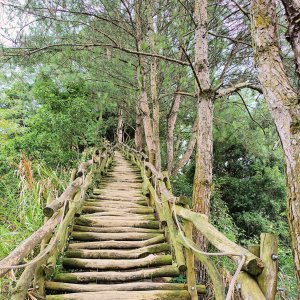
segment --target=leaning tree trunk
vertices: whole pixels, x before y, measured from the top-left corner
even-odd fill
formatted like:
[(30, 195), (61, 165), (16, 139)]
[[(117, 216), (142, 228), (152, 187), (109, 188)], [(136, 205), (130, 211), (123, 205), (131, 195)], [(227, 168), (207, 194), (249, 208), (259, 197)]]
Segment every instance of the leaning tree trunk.
[(283, 147), (286, 169), (287, 195), (287, 203), (288, 221), (292, 244), (296, 274), (299, 282), (300, 276), (300, 263), (299, 259), (300, 251), (300, 107), (298, 103), (299, 98), (297, 94), (293, 89), (285, 72), (280, 53), (278, 42), (276, 26), (276, 4), (275, 0), (268, 0), (264, 1), (256, 0), (252, 0), (251, 13), (251, 18), (254, 56), (259, 79), (261, 83), (264, 95), (273, 118)]
[(288, 33), (287, 38), (291, 45), (293, 50), (296, 64), (296, 69), (298, 77), (299, 81), (300, 79), (300, 0), (282, 0), (282, 2), (285, 8), (286, 15), (288, 22)]

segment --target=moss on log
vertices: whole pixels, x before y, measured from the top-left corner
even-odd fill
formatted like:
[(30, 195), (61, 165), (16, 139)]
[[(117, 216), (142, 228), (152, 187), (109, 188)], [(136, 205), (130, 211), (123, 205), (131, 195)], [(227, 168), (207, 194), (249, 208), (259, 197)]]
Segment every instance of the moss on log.
[(166, 243), (162, 243), (160, 244), (147, 246), (132, 250), (118, 250), (114, 249), (108, 250), (92, 250), (86, 249), (68, 250), (65, 255), (67, 257), (87, 258), (91, 259), (104, 258), (113, 258), (117, 259), (124, 258), (138, 258), (143, 257), (147, 255), (152, 254), (168, 251), (170, 250), (169, 245)]
[(278, 262), (277, 260), (278, 252), (278, 236), (272, 234), (266, 233), (262, 233), (260, 237), (260, 257), (263, 261), (265, 265), (263, 272), (258, 276), (258, 283), (263, 293), (268, 300), (274, 300), (276, 295), (277, 289)]
[(254, 278), (245, 272), (242, 271), (238, 276), (237, 283), (237, 285), (240, 290), (242, 296), (244, 300), (267, 300), (263, 294), (256, 281)]
[(186, 264), (184, 256), (183, 249), (182, 245), (177, 241), (177, 232), (175, 224), (173, 220), (171, 212), (167, 198), (163, 195), (161, 197), (163, 205), (162, 205), (165, 217), (167, 222), (167, 226), (171, 244), (178, 267), (181, 272), (187, 271), (186, 270)]
[(113, 233), (135, 232), (154, 233), (163, 233), (164, 231), (160, 229), (136, 228), (138, 227), (93, 227), (77, 225), (74, 225), (73, 228), (74, 231), (91, 232)]
[(74, 232), (73, 230), (72, 234), (71, 234), (74, 239), (84, 241), (95, 241), (99, 240), (103, 241), (108, 240), (122, 241), (135, 240), (146, 240), (155, 237), (156, 237), (160, 234), (155, 233), (151, 233), (131, 232), (127, 232), (126, 234), (122, 233), (103, 233), (83, 232)]
[(96, 299), (109, 300), (113, 299), (126, 300), (175, 300), (173, 299), (182, 300), (189, 300), (189, 295), (188, 291), (183, 290), (169, 291), (164, 291), (160, 290), (158, 291), (119, 291), (111, 292), (113, 291), (102, 292), (98, 292), (76, 293), (70, 294), (56, 295), (46, 296), (46, 300), (94, 300)]
[(86, 226), (110, 227), (118, 227), (122, 226), (129, 227), (136, 227), (154, 229), (159, 229), (159, 222), (157, 221), (132, 221), (112, 220), (108, 220), (94, 219), (82, 217), (76, 219), (76, 224)]
[[(149, 282), (133, 282), (118, 284), (112, 284), (114, 285), (106, 284), (77, 284), (58, 282), (46, 281), (45, 285), (48, 290), (53, 290), (63, 292), (85, 292), (108, 291), (133, 291), (156, 290), (187, 290), (187, 285), (180, 283), (171, 283)], [(198, 285), (196, 286), (198, 294), (206, 294), (206, 289), (204, 285)]]
[(54, 276), (54, 281), (75, 283), (98, 282), (118, 282), (135, 281), (145, 279), (155, 278), (159, 277), (178, 276), (179, 272), (177, 266), (164, 266), (162, 267), (149, 269), (145, 269), (134, 271), (128, 271), (120, 272), (116, 271), (98, 272), (85, 272), (63, 273), (59, 273)]
[(159, 236), (147, 240), (137, 241), (105, 241), (93, 242), (73, 243), (69, 244), (69, 249), (109, 249), (113, 248), (118, 249), (126, 249), (143, 247), (166, 241), (163, 235), (159, 235)]
[(169, 255), (154, 255), (152, 254), (145, 257), (136, 259), (95, 259), (73, 258), (64, 258), (62, 261), (64, 268), (81, 269), (87, 269), (108, 270), (124, 270), (136, 268), (152, 267), (166, 265), (172, 265), (172, 257)]

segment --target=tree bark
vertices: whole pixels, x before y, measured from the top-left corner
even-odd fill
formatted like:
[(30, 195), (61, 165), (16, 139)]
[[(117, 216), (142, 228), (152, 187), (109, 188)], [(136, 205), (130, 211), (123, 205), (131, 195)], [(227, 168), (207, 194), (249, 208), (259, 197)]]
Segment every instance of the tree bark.
[(172, 105), (167, 118), (167, 137), (166, 141), (167, 151), (167, 165), (169, 174), (172, 174), (173, 167), (174, 153), (174, 131), (177, 118), (178, 111), (180, 106), (181, 99), (181, 95), (179, 94), (175, 94), (174, 96)]
[(251, 16), (254, 56), (259, 79), (261, 83), (264, 95), (275, 123), (283, 147), (286, 169), (287, 195), (287, 202), (288, 220), (294, 258), (295, 268), (296, 274), (299, 282), (300, 276), (300, 263), (299, 259), (300, 251), (300, 146), (300, 108), (298, 103), (299, 97), (292, 87), (285, 72), (280, 53), (278, 42), (276, 26), (276, 7), (275, 0), (269, 0), (265, 1), (253, 0), (251, 8)]
[(123, 110), (120, 106), (118, 113), (118, 117), (117, 132), (117, 140), (118, 144), (122, 144), (123, 140)]
[[(155, 146), (153, 140), (153, 136), (152, 123), (146, 88), (146, 80), (145, 61), (143, 56), (139, 56), (139, 66), (137, 72), (138, 82), (140, 93), (138, 101), (138, 107), (141, 113), (143, 124), (146, 142), (149, 154), (149, 160), (153, 165), (155, 162)], [(137, 50), (139, 51), (142, 47), (143, 40), (144, 40), (142, 27), (143, 23), (143, 19), (141, 14), (142, 8), (142, 0), (136, 0), (134, 4), (135, 8), (136, 20), (136, 34)]]
[[(160, 138), (159, 126), (160, 120), (160, 106), (158, 94), (158, 86), (157, 77), (158, 61), (156, 57), (151, 58), (150, 75), (150, 86), (152, 102), (152, 114), (153, 120), (152, 124), (153, 128), (153, 141), (155, 149), (155, 166), (157, 170), (161, 170), (161, 161)], [(155, 26), (153, 16), (153, 6), (156, 6), (156, 1), (152, 1), (149, 4), (148, 21), (148, 25), (149, 43), (151, 52), (153, 53), (157, 52), (156, 45), (156, 36), (157, 32), (155, 32)], [(158, 25), (156, 21), (156, 28)]]
[(135, 134), (135, 146), (136, 150), (140, 151), (143, 149), (144, 145), (144, 141), (143, 126), (143, 121), (141, 113), (137, 104), (136, 111), (136, 117)]
[(291, 45), (293, 50), (296, 64), (296, 69), (298, 78), (300, 81), (300, 1), (298, 0), (282, 0), (282, 2), (285, 8), (286, 16), (289, 25), (288, 26), (288, 34), (287, 38)]
[(176, 176), (180, 169), (187, 163), (191, 156), (195, 147), (197, 141), (198, 127), (199, 120), (199, 116), (197, 113), (192, 130), (192, 133), (185, 152), (183, 155), (172, 170), (171, 176)]

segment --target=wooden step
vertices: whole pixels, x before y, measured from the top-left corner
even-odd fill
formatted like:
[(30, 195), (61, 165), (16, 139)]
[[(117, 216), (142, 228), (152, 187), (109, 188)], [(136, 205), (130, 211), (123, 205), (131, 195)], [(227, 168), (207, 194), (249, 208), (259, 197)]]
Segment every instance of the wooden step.
[(119, 227), (123, 226), (128, 227), (136, 227), (154, 229), (159, 229), (159, 222), (157, 221), (132, 221), (128, 220), (128, 221), (114, 219), (108, 220), (101, 220), (101, 218), (94, 218), (88, 217), (86, 218), (82, 216), (78, 218), (77, 218), (75, 223), (79, 225), (89, 226), (108, 227)]
[(170, 299), (185, 300), (190, 299), (189, 291), (184, 290), (177, 290), (173, 291), (167, 290), (155, 290), (151, 291), (113, 291), (93, 292), (73, 293), (69, 294), (53, 295), (48, 295), (45, 300), (93, 300), (97, 299), (106, 300), (166, 300), (172, 300)]
[(145, 247), (151, 245), (166, 241), (163, 235), (159, 235), (159, 236), (152, 238), (148, 240), (140, 241), (109, 241), (91, 242), (77, 243), (73, 243), (69, 244), (68, 248), (71, 249), (128, 249)]
[(150, 254), (154, 254), (163, 252), (170, 251), (170, 246), (166, 243), (161, 243), (159, 244), (151, 245), (132, 250), (115, 250), (117, 249), (102, 250), (76, 249), (74, 250), (70, 249), (65, 253), (65, 257), (76, 258), (82, 258), (95, 259), (106, 258), (104, 259), (114, 258), (118, 259), (125, 258), (137, 258), (144, 257)]
[(135, 227), (93, 227), (77, 225), (74, 225), (73, 228), (74, 231), (93, 232), (111, 233), (115, 233), (134, 232), (155, 233), (164, 233), (164, 230), (160, 229), (137, 228)]
[(63, 258), (62, 263), (65, 268), (80, 269), (87, 269), (108, 270), (124, 270), (142, 268), (149, 267), (153, 267), (167, 265), (172, 265), (172, 255), (155, 255), (151, 254), (145, 257), (136, 259), (96, 259), (74, 258)]
[(118, 199), (120, 200), (113, 200), (93, 201), (92, 199), (88, 199), (90, 200), (84, 202), (84, 206), (93, 206), (105, 208), (117, 208), (121, 209), (136, 208), (143, 208), (148, 207), (148, 206), (147, 202), (143, 200), (137, 201), (125, 201)]
[(155, 221), (156, 219), (153, 214), (145, 214), (141, 215), (135, 214), (123, 214), (115, 213), (117, 214), (112, 213), (94, 212), (95, 213), (84, 214), (83, 216), (86, 218), (101, 218), (101, 220), (120, 220), (129, 221), (127, 220), (136, 221), (147, 221), (147, 220), (151, 221)]
[[(73, 231), (71, 235), (72, 236), (74, 240), (87, 241), (108, 241), (112, 240), (119, 241), (133, 241), (146, 240), (150, 239), (154, 237), (157, 237), (161, 234), (153, 233), (131, 232), (127, 232), (126, 234), (122, 233), (105, 233), (83, 232), (79, 232)], [(163, 236), (162, 233), (161, 236)]]
[(83, 272), (63, 273), (59, 273), (54, 276), (54, 281), (74, 283), (101, 282), (119, 282), (136, 281), (144, 279), (148, 279), (160, 277), (170, 277), (179, 275), (179, 271), (176, 265), (169, 266), (165, 266), (157, 268), (151, 268), (143, 269), (135, 271), (125, 271), (121, 272), (115, 271), (91, 272)]
[[(51, 290), (63, 292), (85, 292), (108, 291), (133, 291), (156, 290), (187, 290), (188, 288), (187, 284), (177, 283), (171, 283), (149, 282), (133, 282), (118, 284), (79, 284), (59, 282), (47, 281), (46, 280), (45, 285), (46, 289)], [(205, 294), (205, 285), (197, 285), (197, 290), (199, 294)]]
[(146, 214), (153, 213), (154, 211), (154, 209), (150, 207), (140, 207), (136, 208), (132, 207), (124, 208), (120, 208), (117, 210), (112, 208), (101, 206), (103, 207), (95, 206), (97, 205), (93, 206), (89, 205), (91, 206), (83, 206), (82, 212), (85, 213), (99, 212), (108, 213), (110, 212), (122, 214), (123, 213), (127, 213)]

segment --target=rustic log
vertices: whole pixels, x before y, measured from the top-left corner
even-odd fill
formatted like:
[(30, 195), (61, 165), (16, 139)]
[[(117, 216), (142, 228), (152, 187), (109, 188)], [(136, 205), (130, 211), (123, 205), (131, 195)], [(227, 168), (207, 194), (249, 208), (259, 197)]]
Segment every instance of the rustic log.
[(48, 217), (51, 217), (57, 210), (63, 206), (66, 201), (70, 201), (75, 195), (78, 189), (82, 184), (83, 183), (83, 179), (81, 178), (77, 178), (67, 187), (60, 197), (53, 201), (44, 208), (43, 211), (44, 215)]
[(152, 216), (154, 211), (153, 209), (149, 207), (141, 208), (125, 208), (117, 210), (113, 209), (106, 208), (94, 206), (84, 206), (82, 210), (85, 213), (97, 213), (100, 215), (101, 212), (103, 215), (111, 213), (112, 214), (118, 215), (129, 214), (134, 214), (147, 215), (152, 214)]
[(87, 269), (108, 270), (123, 270), (136, 268), (155, 267), (155, 266), (170, 265), (172, 264), (172, 255), (155, 255), (151, 254), (143, 258), (133, 259), (96, 259), (74, 258), (64, 258), (62, 261), (64, 268), (81, 269)]
[(86, 226), (74, 225), (73, 228), (74, 231), (93, 232), (113, 233), (130, 232), (135, 232), (154, 233), (163, 233), (164, 231), (160, 229), (137, 228), (135, 227), (90, 227)]
[(250, 274), (255, 276), (261, 273), (263, 269), (264, 265), (261, 259), (254, 255), (246, 249), (238, 245), (231, 241), (214, 227), (214, 226), (210, 224), (205, 216), (199, 213), (196, 213), (182, 207), (176, 205), (176, 214), (181, 217), (192, 222), (197, 229), (209, 240), (209, 242), (222, 252), (235, 254), (235, 256), (228, 255), (235, 263), (239, 264), (240, 257), (237, 255), (245, 255), (246, 259), (242, 269)]
[(164, 252), (170, 250), (168, 243), (162, 243), (160, 244), (152, 245), (132, 250), (123, 250), (125, 249), (119, 250), (114, 249), (104, 250), (90, 250), (82, 249), (68, 250), (65, 255), (65, 257), (76, 258), (98, 259), (102, 258), (103, 259), (115, 258), (116, 259), (126, 258), (130, 259), (135, 258), (135, 259), (147, 256), (147, 255), (152, 254)]
[(278, 237), (275, 235), (267, 233), (262, 233), (260, 237), (260, 257), (264, 263), (265, 267), (262, 273), (258, 277), (258, 283), (263, 293), (268, 300), (274, 300), (276, 295), (277, 289), (278, 264), (277, 258), (278, 256)]
[(197, 247), (195, 243), (191, 240), (187, 238), (185, 239), (189, 242), (187, 243), (179, 234), (178, 239), (187, 249), (191, 249), (193, 252), (195, 256), (204, 266), (212, 283), (214, 292), (215, 299), (218, 300), (224, 300), (225, 298), (225, 292), (222, 280), (222, 278), (219, 273), (216, 267), (215, 266), (208, 257), (197, 252), (193, 249), (190, 248), (190, 245), (197, 249)]
[(8, 267), (16, 265), (32, 251), (47, 235), (53, 231), (61, 219), (61, 212), (58, 212), (52, 217), (40, 228), (29, 237), (25, 240), (14, 250), (6, 257), (0, 261), (0, 277), (7, 273), (10, 269)]
[[(172, 283), (150, 282), (132, 282), (120, 284), (115, 284), (111, 285), (109, 284), (76, 284), (60, 282), (46, 281), (45, 285), (47, 289), (52, 290), (63, 292), (86, 292), (109, 291), (133, 291), (156, 290), (187, 290), (188, 286), (186, 284), (178, 283)], [(206, 289), (204, 285), (198, 285), (196, 286), (198, 294), (206, 294)]]
[(182, 290), (170, 291), (172, 290), (162, 290), (156, 291), (152, 291), (117, 291), (95, 292), (77, 293), (57, 295), (53, 295), (47, 296), (46, 300), (89, 300), (101, 299), (104, 300), (118, 299), (129, 300), (155, 300), (159, 299), (168, 300), (174, 299), (181, 300), (189, 300), (189, 295), (188, 291)]
[(65, 247), (68, 236), (68, 230), (70, 226), (73, 223), (76, 212), (82, 208), (85, 198), (85, 192), (88, 188), (92, 182), (93, 172), (90, 172), (86, 177), (81, 191), (76, 194), (73, 201), (70, 204), (69, 210), (60, 226), (56, 236), (57, 244), (55, 248), (55, 252), (51, 255), (46, 264), (45, 271), (48, 275), (52, 274), (56, 266), (57, 261), (58, 257)]
[(86, 272), (64, 273), (59, 273), (54, 276), (54, 281), (74, 283), (99, 282), (118, 282), (133, 281), (160, 277), (171, 276), (179, 276), (179, 269), (175, 266), (163, 266), (163, 267), (147, 269), (143, 269), (135, 271), (128, 271), (120, 272), (116, 271), (98, 272)]
[(73, 231), (71, 235), (74, 239), (82, 241), (104, 241), (108, 240), (123, 241), (146, 240), (155, 237), (159, 236), (159, 234), (155, 233), (130, 232), (125, 233), (127, 234), (121, 233), (108, 233), (80, 232), (75, 232)]
[[(185, 250), (186, 258), (186, 262), (187, 270), (186, 274), (187, 278), (188, 290), (190, 294), (191, 298), (191, 300), (198, 300), (197, 290), (196, 287), (195, 266), (194, 259), (194, 255), (191, 249), (187, 248)], [(187, 238), (192, 239), (192, 223), (188, 221), (185, 221), (184, 226), (184, 231)]]
[(251, 244), (247, 246), (248, 250), (253, 254), (258, 257), (260, 257), (260, 245), (258, 244)]
[(140, 241), (111, 241), (91, 242), (75, 243), (69, 244), (69, 249), (108, 249), (112, 248), (119, 249), (126, 249), (143, 247), (159, 243), (165, 241), (165, 237), (163, 235), (159, 235), (159, 236), (152, 238), (148, 240)]
[(80, 225), (89, 226), (110, 227), (122, 227), (120, 226), (129, 227), (137, 227), (153, 229), (159, 229), (159, 222), (155, 221), (130, 221), (108, 220), (104, 221), (100, 219), (94, 219), (81, 217), (76, 220), (76, 224)]
[(267, 300), (265, 296), (264, 296), (255, 279), (245, 272), (242, 271), (238, 276), (237, 281), (237, 286), (239, 290), (240, 288), (241, 296), (242, 296), (244, 300)]
[(161, 195), (163, 211), (167, 222), (167, 226), (169, 234), (171, 244), (174, 255), (180, 272), (182, 272), (186, 271), (186, 264), (185, 260), (182, 246), (177, 240), (177, 231), (172, 216), (168, 201), (164, 195)]

